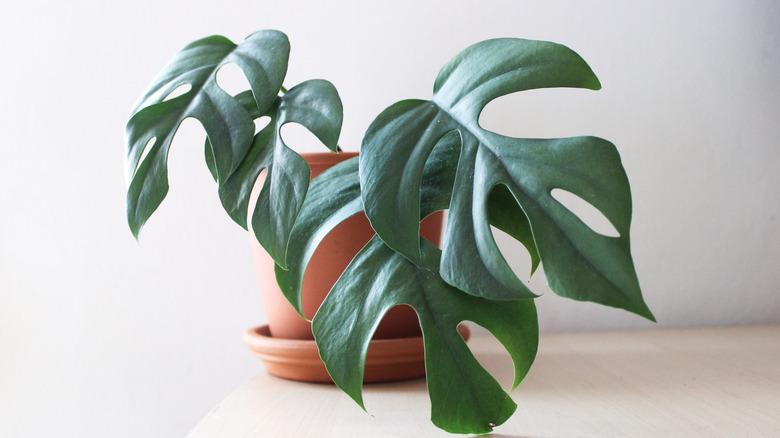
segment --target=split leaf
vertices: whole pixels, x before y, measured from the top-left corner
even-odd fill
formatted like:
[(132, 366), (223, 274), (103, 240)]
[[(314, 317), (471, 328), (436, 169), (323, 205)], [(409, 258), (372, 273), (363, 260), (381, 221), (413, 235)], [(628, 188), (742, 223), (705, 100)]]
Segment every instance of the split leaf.
[[(128, 184), (127, 201), (128, 224), (136, 238), (141, 228), (165, 197), (168, 191), (167, 160), (169, 149), (178, 128), (184, 119), (192, 117), (201, 123), (211, 141), (215, 175), (221, 181), (227, 179), (240, 165), (250, 146), (254, 131), (251, 118), (236, 99), (219, 87), (216, 80), (216, 73), (224, 65), (234, 63), (240, 67), (250, 83), (255, 106), (263, 111), (272, 104), (281, 87), (287, 68), (289, 42), (283, 33), (271, 30), (253, 33), (238, 45), (221, 36), (212, 36), (195, 41), (182, 49), (152, 83), (137, 104), (126, 127)], [(180, 96), (167, 98), (182, 86), (189, 86), (189, 90)]]
[[(364, 136), (360, 160), (360, 177), (365, 211), (374, 229), (386, 244), (418, 264), (422, 258), (419, 242), (420, 194), (426, 160), (442, 136), (456, 133), (460, 141), (460, 155), (452, 191), (440, 270), (444, 281), (474, 296), (500, 300), (535, 297), (512, 271), (496, 245), (489, 226), (492, 214), (487, 207), (494, 189), (507, 190), (518, 206), (513, 212), (518, 225), (527, 220), (551, 289), (560, 295), (621, 308), (654, 319), (642, 297), (630, 252), (629, 235), (631, 215), (631, 200), (629, 184), (614, 144), (594, 136), (557, 139), (526, 139), (503, 136), (479, 127), (478, 118), (485, 105), (497, 97), (522, 90), (553, 87), (600, 88), (599, 80), (581, 57), (565, 46), (549, 42), (504, 38), (480, 42), (462, 51), (441, 70), (435, 82), (433, 100), (405, 100), (392, 105), (377, 117)], [(574, 193), (600, 210), (621, 234), (617, 238), (596, 233), (550, 195), (556, 187)], [(509, 217), (497, 218), (511, 230)], [(507, 192), (496, 195), (506, 199)]]
[[(224, 208), (235, 222), (246, 229), (248, 208), (252, 191), (262, 171), (266, 171), (265, 178), (252, 215), (252, 228), (259, 242), (280, 266), (287, 267), (287, 250), (291, 233), (309, 188), (310, 170), (304, 159), (290, 148), (284, 141), (281, 135), (282, 127), (287, 123), (297, 123), (307, 128), (329, 148), (336, 152), (343, 116), (342, 103), (335, 88), (330, 82), (318, 79), (306, 81), (293, 87), (275, 100), (265, 114), (258, 111), (249, 91), (242, 93), (237, 96), (253, 119), (268, 115), (271, 120), (254, 138), (247, 155), (233, 174), (219, 185), (219, 195)], [(211, 142), (207, 139), (205, 147), (206, 160), (213, 175), (215, 170)]]
[(365, 361), (369, 343), (383, 316), (392, 308), (399, 305), (407, 305), (413, 308), (418, 316), (424, 340), (427, 385), (431, 402), (431, 420), (438, 427), (453, 433), (487, 433), (508, 419), (516, 409), (516, 404), (474, 357), (457, 330), (458, 323), (472, 321), (488, 329), (506, 348), (513, 360), (515, 375), (513, 388), (521, 382), (534, 360), (538, 342), (538, 330), (535, 306), (531, 299), (502, 302), (470, 296), (442, 281), (437, 272), (439, 251), (422, 238), (422, 264), (418, 265), (390, 249), (378, 237), (374, 237), (352, 262), (330, 292), (313, 319), (313, 332), (321, 356), (334, 382), (363, 407), (362, 389)]

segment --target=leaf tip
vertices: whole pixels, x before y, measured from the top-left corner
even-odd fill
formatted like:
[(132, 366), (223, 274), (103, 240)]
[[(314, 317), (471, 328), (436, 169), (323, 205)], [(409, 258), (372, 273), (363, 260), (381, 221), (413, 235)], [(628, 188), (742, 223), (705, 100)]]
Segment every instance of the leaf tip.
[(594, 90), (599, 90), (603, 87), (600, 81), (596, 75), (591, 71), (592, 76), (587, 85), (588, 88)]
[(650, 308), (646, 308), (644, 313), (639, 314), (644, 317), (650, 321), (654, 323), (657, 323), (657, 320), (653, 313), (648, 309)]
[(644, 301), (640, 297), (640, 301), (637, 306), (633, 309), (631, 309), (632, 312), (654, 323), (657, 323), (657, 319)]
[(368, 413), (367, 409), (366, 408), (361, 395), (358, 398), (352, 397), (353, 399), (360, 408), (366, 413)]
[(132, 209), (128, 209), (127, 219), (127, 223), (133, 237), (136, 242), (138, 242), (140, 233), (143, 223), (136, 220), (135, 216)]

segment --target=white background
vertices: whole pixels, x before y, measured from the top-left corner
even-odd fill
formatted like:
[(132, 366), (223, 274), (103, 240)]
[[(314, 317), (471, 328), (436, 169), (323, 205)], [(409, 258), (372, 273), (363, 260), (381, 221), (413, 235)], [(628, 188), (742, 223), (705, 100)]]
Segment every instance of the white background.
[[(544, 330), (646, 329), (717, 324), (780, 322), (780, 54), (780, 5), (772, 1), (598, 2), (438, 1), (346, 2), (92, 1), (39, 2), (26, 0), (4, 3), (0, 17), (2, 65), (0, 80), (0, 437), (180, 437), (233, 387), (261, 369), (241, 344), (241, 331), (264, 320), (252, 269), (248, 237), (223, 214), (202, 159), (202, 132), (194, 121), (186, 121), (172, 150), (170, 196), (142, 233), (140, 246), (132, 239), (124, 220), (123, 129), (131, 105), (149, 81), (183, 44), (214, 32), (239, 40), (256, 29), (279, 28), (289, 35), (293, 46), (287, 85), (318, 76), (336, 83), (345, 105), (345, 121), (341, 144), (354, 151), (373, 116), (397, 99), (429, 97), (437, 69), (466, 45), (491, 37), (514, 36), (563, 42), (582, 54), (605, 85), (601, 91), (549, 90), (502, 98), (487, 108), (481, 120), (486, 127), (511, 135), (552, 137), (591, 134), (611, 139), (620, 148), (634, 193), (633, 252), (646, 299), (660, 321), (656, 326), (628, 313), (546, 295), (538, 301)], [(524, 275), (524, 256), (516, 246), (500, 238), (511, 262)], [(289, 137), (301, 152), (318, 149), (315, 140), (294, 130)], [(241, 87), (228, 74), (225, 87)]]

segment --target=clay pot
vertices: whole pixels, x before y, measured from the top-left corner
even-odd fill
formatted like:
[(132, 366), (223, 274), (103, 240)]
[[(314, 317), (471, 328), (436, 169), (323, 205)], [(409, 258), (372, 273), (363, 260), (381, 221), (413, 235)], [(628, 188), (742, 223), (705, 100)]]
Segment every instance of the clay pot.
[[(365, 215), (360, 213), (339, 224), (321, 243), (313, 255), (306, 270), (302, 287), (302, 299), (304, 314), (309, 320), (313, 317), (329, 290), (357, 252), (367, 243), (374, 233)], [(273, 260), (253, 238), (255, 264), (261, 291), (262, 302), (266, 311), (270, 338), (308, 340), (313, 339), (310, 323), (300, 318), (283, 295), (276, 283)], [(410, 308), (402, 306), (391, 310), (381, 322), (373, 339), (387, 339), (417, 337), (421, 336), (416, 313)], [(358, 155), (352, 151), (339, 153), (311, 153), (302, 155), (310, 166), (312, 179), (333, 165)], [(439, 245), (442, 223), (442, 213), (437, 213), (426, 218), (421, 225), (421, 234), (434, 244)]]

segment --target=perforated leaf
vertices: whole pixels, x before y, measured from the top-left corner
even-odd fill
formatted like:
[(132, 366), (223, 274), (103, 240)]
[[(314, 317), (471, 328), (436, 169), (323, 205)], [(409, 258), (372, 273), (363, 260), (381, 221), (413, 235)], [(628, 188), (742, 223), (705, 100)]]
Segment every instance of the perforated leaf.
[[(358, 158), (352, 158), (329, 169), (313, 180), (292, 233), (288, 250), (288, 269), (276, 266), (276, 280), (288, 300), (302, 317), (301, 290), (305, 271), (311, 257), (319, 244), (331, 230), (344, 220), (362, 211), (358, 173)], [(421, 188), (422, 216), (446, 208), (449, 203), (459, 151), (458, 136), (450, 135), (442, 138), (427, 160), (424, 172), (425, 182)], [(538, 257), (528, 223), (507, 217), (517, 208), (514, 199), (502, 193), (495, 193), (488, 202), (491, 224), (505, 231), (525, 244), (532, 257), (532, 270), (536, 265)]]
[[(247, 227), (247, 212), (252, 191), (261, 172), (265, 170), (265, 178), (252, 215), (252, 228), (259, 242), (269, 253), (278, 265), (286, 267), (286, 254), (291, 232), (308, 191), (310, 172), (305, 160), (285, 143), (281, 135), (282, 127), (287, 123), (297, 123), (307, 128), (333, 151), (338, 149), (338, 140), (342, 124), (342, 103), (334, 86), (326, 80), (310, 80), (297, 85), (276, 99), (269, 109), (263, 114), (257, 110), (249, 92), (241, 93), (238, 97), (253, 118), (270, 117), (269, 125), (256, 134), (247, 155), (233, 174), (220, 184), (219, 191), (221, 202), (232, 219), (243, 227)], [(207, 139), (205, 147), (207, 164), (215, 174), (210, 141)]]
[[(360, 173), (363, 203), (371, 224), (386, 244), (415, 262), (422, 260), (418, 237), (421, 187), (426, 159), (441, 137), (455, 132), (460, 138), (460, 154), (452, 194), (440, 268), (441, 275), (448, 283), (475, 296), (501, 300), (534, 297), (533, 293), (514, 274), (498, 249), (489, 227), (490, 219), (487, 203), (497, 187), (504, 187), (519, 206), (515, 214), (517, 222), (528, 221), (550, 287), (558, 294), (575, 299), (592, 301), (626, 309), (651, 319), (652, 315), (643, 300), (630, 253), (629, 234), (631, 215), (631, 197), (628, 183), (615, 145), (596, 137), (578, 137), (558, 139), (526, 139), (503, 136), (479, 127), (478, 118), (484, 106), (493, 99), (516, 91), (552, 87), (600, 88), (600, 83), (584, 60), (566, 46), (548, 42), (505, 38), (480, 42), (461, 52), (442, 69), (435, 82), (433, 100), (403, 100), (391, 106), (377, 117), (366, 133), (361, 150)], [(600, 210), (621, 234), (617, 238), (599, 235), (550, 195), (554, 188), (564, 189), (579, 196)]]
[(505, 347), (512, 357), (515, 369), (514, 387), (520, 383), (532, 364), (538, 344), (538, 330), (534, 303), (531, 299), (503, 302), (474, 297), (456, 289), (442, 281), (437, 272), (439, 251), (423, 239), (421, 264), (417, 265), (390, 249), (375, 236), (352, 262), (330, 292), (313, 319), (313, 332), (321, 356), (334, 382), (362, 406), (363, 371), (369, 342), (381, 319), (393, 306), (410, 305), (418, 315), (424, 339), (427, 384), (431, 402), (431, 420), (437, 426), (450, 432), (465, 433), (484, 433), (507, 420), (516, 409), (516, 404), (487, 371), (476, 360), (457, 331), (457, 325), (463, 321), (473, 321), (488, 329)]
[[(377, 325), (388, 309), (399, 304), (412, 305), (418, 313), (425, 340), (428, 386), (432, 403), (432, 419), (437, 426), (449, 431), (482, 433), (506, 420), (515, 409), (515, 404), (488, 373), (478, 364), (456, 331), (457, 325), (464, 320), (474, 321), (488, 328), (507, 348), (515, 363), (515, 385), (519, 384), (532, 364), (539, 338), (535, 309), (532, 300), (497, 302), (470, 296), (444, 283), (438, 274), (438, 251), (427, 243), (424, 264), (416, 265), (388, 248), (376, 236), (354, 259), (333, 288), (314, 319), (313, 328), (320, 352), (335, 382), (362, 406), (361, 389), (366, 348)], [(301, 313), (301, 286), (308, 261), (319, 243), (338, 223), (361, 211), (357, 159), (353, 158), (335, 166), (314, 179), (293, 232), (289, 253), (289, 270), (276, 268), (277, 281), (290, 302)], [(456, 137), (444, 136), (428, 159), (422, 191), (422, 215), (445, 208), (449, 201), (451, 186), (458, 154)], [(489, 205), (489, 209), (504, 210), (503, 197), (497, 196)], [(527, 234), (522, 228), (515, 225), (515, 234)]]
[[(240, 67), (250, 83), (256, 107), (262, 112), (272, 104), (280, 88), (287, 69), (289, 42), (282, 32), (268, 30), (252, 34), (238, 45), (221, 36), (212, 36), (198, 40), (184, 47), (150, 85), (137, 104), (126, 127), (128, 184), (127, 203), (128, 224), (136, 237), (142, 226), (161, 203), (168, 191), (167, 156), (176, 131), (184, 119), (191, 117), (200, 121), (211, 140), (215, 174), (220, 181), (227, 179), (240, 165), (249, 148), (254, 131), (251, 119), (238, 101), (219, 87), (216, 80), (216, 72), (225, 64), (234, 63)], [(189, 86), (189, 90), (181, 95), (165, 100), (181, 86)]]

